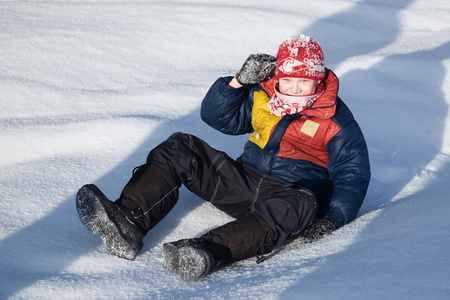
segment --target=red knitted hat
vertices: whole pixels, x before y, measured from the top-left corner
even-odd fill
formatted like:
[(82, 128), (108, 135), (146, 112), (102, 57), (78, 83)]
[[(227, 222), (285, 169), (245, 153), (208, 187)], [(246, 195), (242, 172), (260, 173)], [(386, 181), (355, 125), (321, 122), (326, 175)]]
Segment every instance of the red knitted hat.
[(309, 36), (301, 35), (299, 36), (295, 36), (285, 41), (280, 46), (277, 55), (278, 61), (275, 75), (277, 78), (286, 77), (306, 78), (316, 80), (323, 80), (325, 77), (324, 54), (319, 44)]

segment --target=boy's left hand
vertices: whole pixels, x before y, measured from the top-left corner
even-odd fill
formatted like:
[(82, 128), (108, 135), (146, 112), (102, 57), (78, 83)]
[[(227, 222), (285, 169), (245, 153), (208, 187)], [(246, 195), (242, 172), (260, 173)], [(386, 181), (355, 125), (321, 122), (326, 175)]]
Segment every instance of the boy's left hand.
[(337, 226), (335, 222), (331, 219), (327, 217), (326, 217), (318, 219), (315, 223), (314, 223), (299, 234), (299, 237), (305, 240), (305, 242), (313, 242), (318, 240), (328, 235), (337, 229)]

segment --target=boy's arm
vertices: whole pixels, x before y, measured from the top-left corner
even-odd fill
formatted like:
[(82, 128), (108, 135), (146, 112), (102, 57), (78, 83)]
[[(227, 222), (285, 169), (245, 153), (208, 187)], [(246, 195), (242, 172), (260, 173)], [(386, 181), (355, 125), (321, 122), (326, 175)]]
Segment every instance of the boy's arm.
[(244, 86), (236, 89), (228, 84), (232, 81), (232, 77), (221, 77), (212, 85), (201, 104), (201, 117), (203, 121), (212, 127), (226, 134), (236, 135), (248, 133), (253, 130), (251, 124), (251, 112), (253, 103), (252, 92), (252, 86)]

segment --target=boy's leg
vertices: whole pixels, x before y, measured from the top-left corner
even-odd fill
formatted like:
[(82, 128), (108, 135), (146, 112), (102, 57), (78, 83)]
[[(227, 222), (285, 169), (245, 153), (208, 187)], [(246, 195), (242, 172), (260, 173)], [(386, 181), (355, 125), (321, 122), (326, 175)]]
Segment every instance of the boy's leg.
[(290, 236), (303, 230), (312, 223), (317, 213), (317, 206), (315, 198), (312, 192), (301, 187), (290, 188), (273, 181), (264, 176), (259, 187), (259, 192), (255, 194), (255, 202), (251, 213), (239, 217), (235, 220), (229, 223), (209, 231), (208, 234), (220, 237), (223, 245), (228, 249), (229, 256), (225, 259), (224, 263), (231, 263), (253, 257), (261, 259), (263, 255), (271, 252), (274, 246), (284, 241)]
[[(225, 262), (232, 262), (258, 255), (254, 250), (261, 242), (263, 234), (265, 239), (271, 236), (273, 230), (272, 246), (263, 247), (261, 253), (270, 252), (273, 246), (295, 231), (299, 231), (309, 223), (309, 217), (315, 214), (315, 203), (314, 196), (306, 196), (297, 189), (285, 188), (285, 183), (251, 169), (236, 163), (225, 154), (212, 148), (201, 140), (193, 136), (181, 133), (176, 133), (150, 152), (145, 165), (140, 167), (124, 188), (120, 197), (115, 204), (132, 212), (132, 220), (138, 222), (146, 232), (158, 223), (172, 208), (178, 200), (178, 187), (183, 184), (194, 193), (237, 219), (236, 221), (224, 225), (222, 229), (212, 232), (213, 236), (218, 236), (227, 250), (233, 258), (225, 257)], [(255, 226), (245, 226), (246, 222), (254, 222)], [(257, 238), (252, 238), (253, 234), (252, 229), (256, 232)], [(237, 231), (232, 228), (242, 228)]]
[(175, 133), (149, 153), (146, 164), (140, 167), (124, 188), (120, 197), (117, 202), (133, 211), (135, 219), (148, 231), (167, 215), (176, 203), (178, 199), (178, 188), (183, 184), (192, 192), (201, 198), (214, 204), (221, 203), (220, 209), (233, 216), (240, 214), (247, 214), (251, 210), (253, 199), (253, 194), (246, 181), (244, 170), (223, 152), (214, 149), (197, 137), (182, 133)]
[[(205, 276), (216, 266), (235, 262), (256, 256), (260, 262), (263, 258), (263, 254), (271, 253), (274, 246), (283, 241), (292, 234), (301, 231), (312, 222), (317, 212), (316, 200), (312, 192), (301, 187), (295, 187), (271, 176), (262, 174), (251, 168), (246, 166), (248, 182), (254, 191), (253, 204), (249, 213), (242, 215), (236, 214), (236, 220), (212, 230), (198, 239), (189, 239), (165, 244), (163, 248), (164, 252), (165, 264), (170, 270), (179, 274), (183, 280), (193, 281)], [(229, 202), (217, 201), (215, 205), (224, 210), (229, 209)], [(217, 188), (217, 194), (221, 194), (221, 189)]]
[[(244, 165), (246, 177), (252, 192), (252, 201), (251, 206), (244, 215), (240, 214), (231, 214), (236, 220), (216, 229), (210, 231), (210, 233), (220, 236), (224, 242), (225, 246), (231, 249), (232, 257), (233, 262), (270, 252), (273, 247), (287, 239), (289, 236), (297, 234), (303, 230), (313, 222), (317, 214), (318, 208), (317, 202), (313, 192), (308, 189), (288, 183), (270, 175), (264, 174), (249, 166)], [(256, 252), (255, 250), (268, 230), (271, 238), (269, 243), (273, 246), (263, 250), (260, 246)], [(212, 204), (224, 211), (231, 210), (229, 200), (224, 198)], [(231, 202), (231, 207), (238, 205), (239, 200), (235, 200), (236, 203)], [(217, 194), (222, 193), (219, 187)]]
[[(178, 200), (178, 189), (181, 184), (185, 184), (187, 188), (202, 198), (208, 201), (234, 199), (228, 203), (228, 212), (238, 211), (244, 215), (251, 208), (252, 198), (252, 192), (247, 189), (245, 180), (242, 176), (243, 172), (236, 163), (225, 154), (212, 148), (201, 140), (193, 136), (181, 133), (175, 133), (164, 142), (150, 152), (146, 164), (138, 168), (123, 190), (119, 199), (114, 203), (109, 201), (95, 186), (89, 185), (82, 188), (77, 195), (77, 208), (80, 219), (85, 226), (103, 239), (107, 248), (112, 254), (131, 259), (135, 256), (142, 246), (142, 239), (146, 232), (152, 228), (171, 210)], [(131, 224), (145, 233), (133, 236), (135, 232), (119, 224)], [(125, 255), (119, 253), (118, 248), (122, 249), (126, 248), (129, 253)], [(220, 185), (221, 192), (219, 198), (215, 196)], [(117, 242), (115, 235), (126, 237)], [(222, 178), (227, 178), (227, 185), (221, 184)], [(86, 192), (94, 188), (97, 192)], [(233, 201), (238, 202), (238, 206), (233, 205)]]
[(270, 253), (275, 244), (274, 233), (270, 226), (262, 217), (255, 213), (252, 213), (241, 217), (229, 223), (212, 230), (198, 238), (181, 240), (174, 242), (170, 242), (163, 245), (164, 265), (171, 271), (179, 274), (182, 279), (186, 281), (195, 281), (205, 276), (213, 269), (218, 266), (231, 263), (255, 256), (261, 259), (265, 253)]
[(115, 202), (130, 210), (134, 218), (147, 232), (151, 229), (161, 220), (166, 216), (178, 201), (179, 191), (179, 184), (173, 175), (157, 164), (153, 163), (147, 163), (135, 169), (132, 177), (123, 189), (119, 199)]

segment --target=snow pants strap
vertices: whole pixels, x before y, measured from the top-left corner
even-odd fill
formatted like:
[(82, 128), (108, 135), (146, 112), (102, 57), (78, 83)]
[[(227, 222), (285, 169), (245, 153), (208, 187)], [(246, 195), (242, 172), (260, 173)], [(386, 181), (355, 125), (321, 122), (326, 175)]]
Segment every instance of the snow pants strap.
[(179, 185), (173, 176), (163, 168), (156, 164), (146, 164), (141, 166), (134, 172), (132, 177), (123, 189), (120, 198), (115, 202), (131, 210), (136, 221), (147, 231), (151, 229), (168, 214), (177, 202), (179, 195)]

